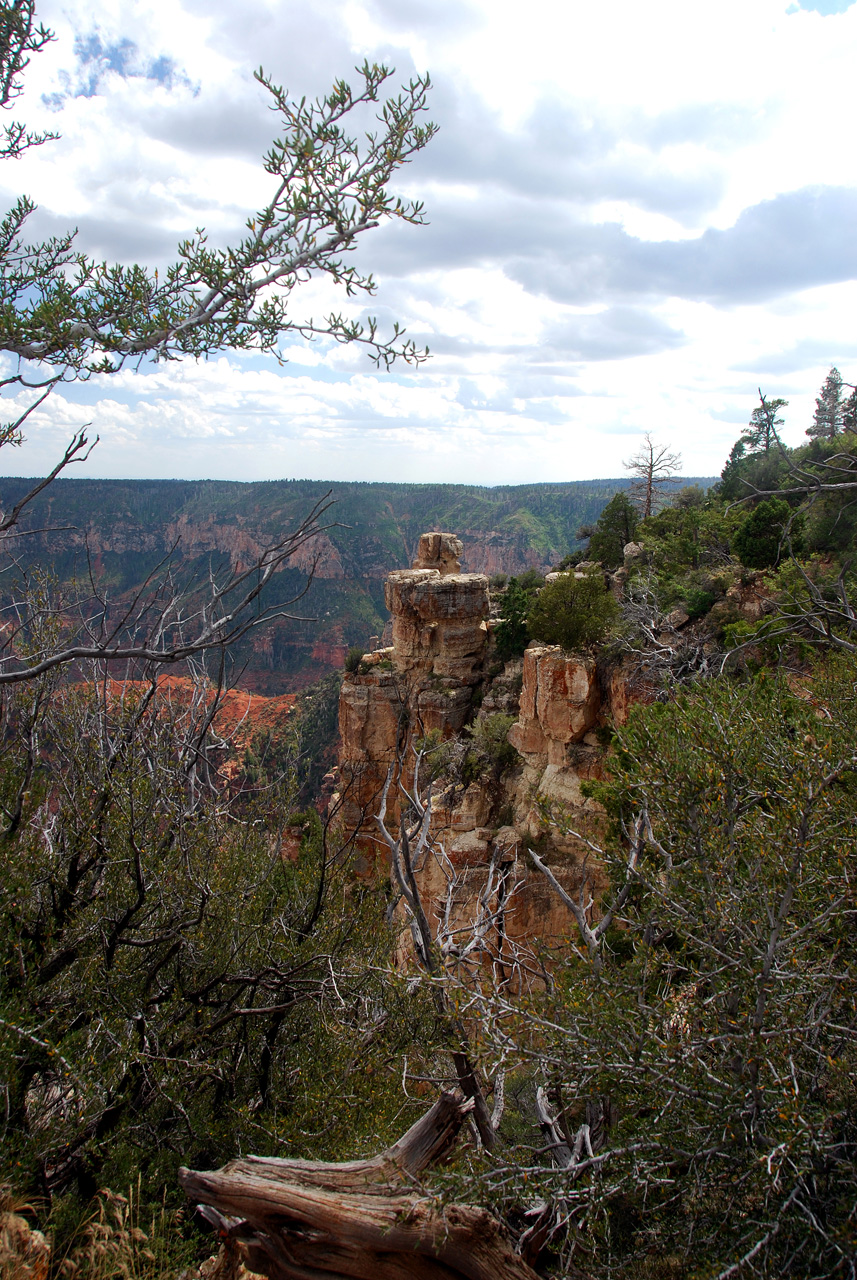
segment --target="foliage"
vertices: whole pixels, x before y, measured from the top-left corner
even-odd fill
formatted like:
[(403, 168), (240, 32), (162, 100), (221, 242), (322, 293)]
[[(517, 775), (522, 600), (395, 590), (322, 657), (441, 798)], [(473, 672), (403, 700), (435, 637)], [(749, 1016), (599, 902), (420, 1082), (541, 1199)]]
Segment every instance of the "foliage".
[(779, 410), (788, 406), (788, 401), (780, 397), (769, 400), (763, 399), (762, 403), (752, 411), (748, 429), (740, 436), (740, 441), (749, 453), (762, 453), (766, 455), (771, 451), (778, 439), (778, 428), (784, 424), (784, 419), (776, 417)]
[[(41, 24), (37, 26), (34, 0), (3, 0), (0, 11), (0, 107), (9, 108), (23, 93), (22, 75), (30, 61), (29, 55), (41, 51), (53, 38), (53, 34)], [(0, 145), (0, 159), (17, 157), (29, 148), (57, 138), (53, 133), (33, 134), (20, 122), (13, 122), (3, 127)]]
[(843, 407), (842, 420), (843, 431), (847, 433), (853, 433), (857, 432), (857, 385), (851, 389), (851, 393)]
[(788, 550), (790, 542), (793, 549), (799, 549), (802, 518), (795, 515), (784, 499), (772, 498), (760, 502), (746, 516), (734, 535), (732, 543), (733, 549), (741, 562), (749, 568), (762, 569), (776, 565)]
[(753, 625), (731, 626), (729, 632), (733, 643), (750, 643), (772, 662), (781, 660), (784, 652), (793, 652), (805, 659), (814, 648), (857, 653), (857, 611), (853, 608), (857, 583), (850, 561), (840, 566), (828, 556), (816, 556), (800, 559), (794, 557), (784, 560), (770, 582), (777, 602), (776, 610)]
[(600, 572), (590, 572), (579, 578), (573, 573), (564, 574), (544, 586), (526, 619), (531, 636), (550, 644), (558, 644), (569, 650), (597, 643), (604, 638), (619, 618), (619, 606), (605, 584), (603, 576)]
[(531, 569), (520, 576), (510, 578), (502, 599), (503, 617), (494, 630), (497, 656), (505, 662), (521, 655), (532, 637), (527, 620), (538, 590), (545, 580)]
[(518, 754), (508, 741), (508, 732), (517, 719), (515, 715), (499, 712), (479, 717), (467, 730), (470, 741), (464, 764), (465, 783), (486, 776), (496, 782), (519, 762)]
[(721, 502), (698, 491), (684, 490), (676, 498), (687, 497), (641, 523), (639, 534), (651, 563), (659, 574), (679, 575), (689, 571), (717, 568), (728, 562), (731, 538), (742, 514), (727, 512)]
[(324, 1156), (386, 1129), (401, 1100), (368, 1070), (368, 1055), (389, 1053), (415, 1036), (430, 1044), (430, 1032), (418, 1032), (419, 1004), (377, 976), (392, 944), (377, 895), (354, 884), (325, 842), (318, 818), (305, 827), (299, 850), (289, 848), (282, 820), (295, 791), (290, 781), (235, 801), (217, 776), (218, 745), (209, 732), (212, 691), (202, 688), (191, 701), (177, 690), (102, 683), (56, 688), (35, 681), (7, 702), (0, 792), (5, 831), (0, 848), (0, 973), (0, 1075), (5, 1093), (4, 1163), (19, 1185), (92, 1193), (98, 1185), (125, 1185), (140, 1171), (145, 1199), (164, 1186), (174, 1189), (178, 1164), (217, 1165), (247, 1147), (290, 1147)]
[[(656, 1275), (653, 1258), (669, 1258), (674, 1279), (730, 1275), (824, 1277), (848, 1274), (857, 1253), (854, 1207), (857, 1190), (857, 993), (852, 866), (853, 825), (857, 819), (857, 670), (852, 659), (831, 661), (793, 693), (785, 681), (764, 675), (748, 685), (709, 680), (689, 693), (635, 712), (619, 736), (608, 783), (589, 785), (608, 810), (612, 836), (599, 853), (612, 885), (601, 905), (606, 931), (592, 933), (599, 915), (585, 912), (591, 881), (580, 886), (580, 952), (557, 963), (553, 988), (516, 1002), (497, 994), (483, 1003), (483, 1034), (505, 1066), (544, 1084), (565, 1149), (523, 1143), (482, 1181), (500, 1202), (536, 1196), (553, 1203), (562, 1275), (574, 1269), (596, 1278)], [(569, 820), (553, 815), (567, 834)]]
[(838, 369), (834, 366), (830, 370), (817, 399), (813, 422), (806, 430), (807, 436), (831, 439), (838, 435), (842, 429), (843, 410), (842, 397), (842, 377)]
[(607, 569), (615, 569), (623, 563), (623, 547), (635, 539), (639, 522), (637, 510), (624, 491), (620, 490), (616, 492), (599, 517), (591, 533), (586, 553), (588, 559), (599, 561)]
[(344, 667), (345, 671), (352, 674), (357, 672), (365, 654), (365, 650), (359, 646), (352, 646), (347, 653), (344, 662)]
[(526, 591), (538, 591), (544, 584), (545, 580), (543, 575), (533, 568), (529, 568), (518, 575), (515, 580), (520, 587)]
[(479, 716), (457, 738), (443, 739), (436, 729), (415, 743), (415, 748), (425, 754), (424, 774), (433, 780), (442, 779), (446, 788), (451, 790), (448, 801), (458, 789), (464, 790), (474, 782), (485, 786), (494, 797), (503, 776), (520, 763), (518, 753), (508, 741), (508, 733), (517, 717), (511, 714), (498, 712)]
[[(282, 130), (262, 161), (272, 186), (271, 202), (247, 219), (247, 236), (227, 249), (211, 249), (202, 230), (179, 244), (176, 262), (163, 272), (93, 261), (75, 248), (73, 231), (40, 244), (27, 244), (24, 229), (34, 206), (23, 196), (3, 220), (3, 307), (0, 316), (0, 347), (36, 367), (46, 367), (44, 387), (58, 380), (113, 372), (147, 352), (156, 360), (208, 355), (225, 348), (276, 350), (282, 334), (325, 335), (342, 342), (365, 341), (380, 362), (389, 363), (399, 355), (417, 362), (425, 356), (410, 343), (379, 340), (374, 319), (363, 325), (335, 313), (320, 321), (294, 319), (292, 295), (311, 275), (322, 274), (343, 287), (348, 295), (375, 292), (374, 280), (342, 258), (364, 232), (389, 219), (419, 224), (423, 221), (422, 204), (393, 197), (387, 188), (393, 174), (431, 141), (436, 126), (420, 123), (430, 85), (427, 77), (414, 79), (397, 97), (380, 101), (391, 70), (368, 62), (360, 68), (357, 91), (339, 79), (328, 94), (314, 101), (293, 98), (260, 70), (255, 77), (269, 93)], [(364, 134), (362, 143), (345, 131), (348, 118), (379, 103), (377, 132)], [(0, 60), (7, 78), (14, 55), (0, 44)], [(15, 0), (7, 9), (19, 14), (32, 8), (25, 0)], [(33, 386), (33, 376), (22, 373), (12, 383)]]
[[(270, 181), (270, 201), (246, 222), (247, 234), (233, 245), (213, 250), (201, 228), (179, 244), (174, 262), (164, 271), (96, 261), (76, 248), (74, 230), (37, 244), (28, 241), (28, 221), (36, 206), (22, 195), (0, 221), (0, 349), (12, 357), (9, 374), (0, 384), (15, 417), (0, 426), (0, 446), (21, 444), (24, 420), (62, 383), (120, 371), (128, 363), (206, 357), (223, 350), (257, 350), (278, 353), (284, 335), (364, 343), (377, 363), (389, 367), (398, 357), (417, 365), (428, 356), (394, 327), (392, 337), (381, 337), (374, 317), (363, 322), (335, 312), (322, 319), (295, 316), (296, 292), (318, 275), (343, 288), (348, 298), (375, 293), (374, 279), (347, 259), (364, 233), (389, 220), (422, 224), (422, 203), (394, 196), (388, 187), (395, 173), (430, 142), (436, 126), (423, 122), (430, 82), (417, 76), (395, 98), (382, 99), (391, 70), (365, 61), (356, 91), (339, 79), (328, 94), (314, 101), (293, 97), (260, 70), (255, 77), (270, 95), (281, 129), (262, 162)], [(32, 656), (28, 666), (20, 666), (17, 653), (41, 624), (29, 608), (31, 592), (18, 593), (23, 606), (0, 658), (0, 683), (29, 679), (54, 666), (95, 657), (117, 662), (130, 658), (169, 663), (234, 642), (269, 616), (258, 604), (266, 583), (319, 528), (324, 498), (294, 534), (278, 533), (253, 564), (179, 584), (169, 554), (146, 576), (138, 593), (116, 606), (104, 588), (87, 584), (46, 605), (49, 616), (64, 616), (69, 624), (54, 650)], [(52, 39), (52, 32), (35, 25), (34, 0), (5, 0), (0, 7), (0, 105), (7, 106), (21, 93), (21, 78), (30, 57)], [(88, 457), (91, 447), (84, 428), (76, 433), (52, 473), (0, 514), (0, 543), (8, 552), (25, 509), (67, 467)], [(10, 158), (49, 139), (15, 124), (6, 127), (0, 157)], [(377, 121), (376, 131), (348, 132), (353, 119), (365, 126), (367, 113)]]

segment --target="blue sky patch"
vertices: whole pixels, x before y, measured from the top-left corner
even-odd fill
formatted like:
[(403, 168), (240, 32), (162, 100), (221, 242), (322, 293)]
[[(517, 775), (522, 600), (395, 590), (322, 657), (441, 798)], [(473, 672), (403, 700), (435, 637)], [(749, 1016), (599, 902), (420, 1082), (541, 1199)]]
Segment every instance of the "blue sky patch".
[(831, 16), (844, 13), (854, 4), (856, 0), (797, 0), (789, 12), (796, 12), (800, 10), (813, 11), (825, 16)]

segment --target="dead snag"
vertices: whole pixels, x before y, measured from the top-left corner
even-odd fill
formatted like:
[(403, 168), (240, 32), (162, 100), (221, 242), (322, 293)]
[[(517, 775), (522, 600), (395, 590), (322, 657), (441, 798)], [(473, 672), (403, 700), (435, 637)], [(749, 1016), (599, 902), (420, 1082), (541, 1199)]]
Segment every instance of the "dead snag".
[(456, 1093), (443, 1093), (437, 1103), (392, 1146), (371, 1160), (334, 1163), (256, 1157), (240, 1158), (213, 1172), (179, 1171), (180, 1182), (189, 1199), (199, 1201), (204, 1216), (238, 1252), (246, 1267), (276, 1280), (472, 1280), (536, 1280), (535, 1274), (516, 1252), (504, 1228), (489, 1212), (475, 1205), (441, 1205), (414, 1186), (416, 1176), (449, 1152), (473, 1103)]

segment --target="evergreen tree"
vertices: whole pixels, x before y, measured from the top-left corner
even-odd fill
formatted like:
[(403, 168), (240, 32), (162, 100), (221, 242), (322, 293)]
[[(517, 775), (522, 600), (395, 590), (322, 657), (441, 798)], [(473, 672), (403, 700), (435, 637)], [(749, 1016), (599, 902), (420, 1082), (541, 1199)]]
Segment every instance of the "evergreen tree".
[(608, 569), (613, 569), (622, 564), (624, 547), (635, 539), (639, 520), (637, 511), (625, 492), (618, 491), (603, 510), (589, 536), (587, 557), (599, 561)]
[(768, 454), (777, 437), (777, 428), (783, 425), (784, 419), (776, 416), (781, 408), (787, 407), (788, 401), (780, 397), (769, 401), (762, 397), (762, 403), (753, 410), (748, 427), (742, 435), (741, 440), (748, 452)]
[(735, 534), (732, 543), (732, 549), (744, 565), (750, 568), (761, 569), (776, 565), (789, 549), (790, 542), (795, 549), (799, 546), (803, 520), (800, 514), (794, 515), (785, 499), (771, 498), (759, 503), (747, 516)]
[(549, 644), (558, 644), (569, 651), (599, 643), (619, 618), (619, 606), (607, 588), (602, 573), (593, 571), (580, 578), (573, 573), (565, 574), (546, 584), (534, 602), (527, 621), (530, 636)]
[(842, 422), (842, 428), (844, 432), (857, 433), (857, 386), (851, 389), (851, 394), (845, 404), (843, 409)]
[(835, 366), (830, 369), (817, 401), (813, 423), (805, 433), (812, 438), (834, 438), (843, 428), (842, 376)]
[(496, 627), (495, 634), (497, 654), (500, 659), (506, 661), (522, 655), (532, 637), (528, 625), (528, 616), (544, 578), (530, 570), (521, 575), (510, 579), (502, 601), (503, 618)]

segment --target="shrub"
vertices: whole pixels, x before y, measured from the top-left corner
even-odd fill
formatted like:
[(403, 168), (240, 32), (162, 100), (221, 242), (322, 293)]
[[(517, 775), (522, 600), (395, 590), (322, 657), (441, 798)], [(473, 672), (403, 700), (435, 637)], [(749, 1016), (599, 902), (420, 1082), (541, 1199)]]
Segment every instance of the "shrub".
[(692, 586), (685, 590), (685, 604), (689, 618), (693, 621), (708, 613), (716, 601), (716, 597), (713, 592), (697, 587)]
[(747, 516), (734, 535), (732, 546), (734, 552), (745, 566), (750, 568), (763, 569), (776, 565), (788, 550), (787, 532), (794, 548), (798, 550), (801, 517), (794, 517), (791, 509), (784, 499), (772, 498), (760, 502)]
[(493, 774), (498, 777), (518, 762), (518, 753), (508, 741), (509, 730), (516, 720), (515, 715), (498, 712), (479, 719), (469, 730), (472, 737), (474, 746)]
[(544, 585), (545, 580), (543, 575), (533, 568), (529, 568), (515, 578), (511, 579), (510, 582), (516, 582), (520, 587), (526, 591), (532, 591), (537, 590)]
[(619, 617), (619, 607), (607, 588), (601, 573), (591, 573), (579, 579), (572, 574), (564, 575), (545, 586), (532, 607), (527, 622), (530, 635), (547, 643), (562, 645), (567, 650), (597, 643), (604, 638)]
[(504, 662), (523, 653), (531, 637), (527, 622), (527, 618), (536, 597), (537, 590), (545, 580), (533, 570), (528, 570), (519, 577), (512, 577), (505, 592), (502, 605), (504, 617), (495, 630), (495, 638), (497, 654)]
[(365, 652), (360, 646), (354, 646), (349, 649), (345, 657), (344, 666), (346, 672), (355, 673), (359, 670), (360, 665), (364, 656)]
[[(357, 888), (346, 868), (326, 853), (319, 817), (307, 809), (300, 820), (300, 856), (293, 862), (283, 836), (284, 816), (294, 812), (295, 784), (287, 780), (233, 797), (216, 772), (224, 744), (210, 729), (213, 712), (208, 685), (177, 692), (101, 681), (57, 688), (34, 682), (8, 698), (0, 749), (0, 811), (6, 811), (0, 848), (0, 1075), (6, 1095), (0, 1178), (12, 1176), (25, 1193), (40, 1187), (56, 1197), (141, 1178), (141, 1206), (179, 1195), (174, 1173), (180, 1163), (207, 1168), (262, 1140), (276, 1147), (296, 1142), (311, 1155), (337, 1154), (361, 1129), (376, 1134), (385, 1107), (394, 1118), (400, 1101), (365, 1077), (361, 1036), (390, 994), (371, 975), (390, 953), (380, 895)], [(340, 1086), (348, 1088), (348, 1108), (327, 1117), (328, 1100)], [(387, 1022), (398, 1036), (407, 1010)]]

